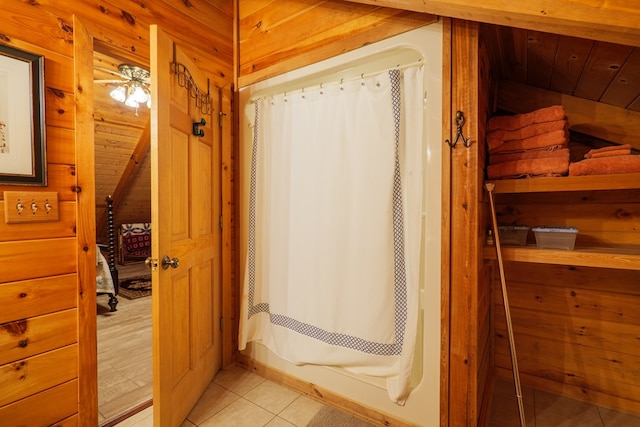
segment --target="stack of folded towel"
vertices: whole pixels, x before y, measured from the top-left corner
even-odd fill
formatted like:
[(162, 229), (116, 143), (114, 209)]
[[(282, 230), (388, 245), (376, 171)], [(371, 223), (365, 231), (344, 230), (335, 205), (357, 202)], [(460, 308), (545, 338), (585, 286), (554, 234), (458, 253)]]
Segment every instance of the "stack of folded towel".
[(489, 156), (489, 165), (487, 171), (489, 179), (499, 179), (544, 176), (560, 176), (565, 175), (569, 172), (568, 125), (563, 106), (558, 105), (539, 109), (532, 112), (510, 116), (497, 116), (490, 119), (488, 125), (487, 141)]
[(640, 172), (640, 156), (631, 154), (631, 145), (625, 144), (605, 147), (591, 150), (584, 155), (585, 159), (581, 161), (571, 163), (569, 169), (569, 175), (577, 176), (580, 175), (594, 175), (624, 173), (635, 173)]

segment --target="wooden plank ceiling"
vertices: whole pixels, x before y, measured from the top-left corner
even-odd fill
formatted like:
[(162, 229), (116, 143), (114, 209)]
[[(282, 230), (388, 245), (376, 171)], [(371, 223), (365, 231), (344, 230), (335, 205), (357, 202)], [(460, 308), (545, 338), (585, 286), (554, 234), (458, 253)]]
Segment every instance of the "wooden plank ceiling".
[(490, 49), (494, 73), (499, 80), (508, 80), (634, 111), (640, 112), (640, 47), (635, 47), (534, 31), (501, 26), (487, 26), (490, 37)]
[[(111, 80), (119, 80), (118, 67), (122, 62), (148, 69), (145, 65), (132, 63), (127, 60), (96, 51), (94, 55), (94, 98), (96, 195), (96, 213), (98, 236), (103, 236), (105, 199), (109, 194), (117, 198), (115, 208), (116, 223), (150, 222), (150, 161), (147, 148), (140, 154), (136, 154), (136, 146), (148, 144), (148, 133), (144, 132), (149, 123), (150, 111), (146, 106), (140, 106), (137, 110), (111, 98), (109, 93), (116, 87), (115, 83), (103, 82)], [(124, 192), (117, 190), (119, 185), (124, 188)]]
[(484, 24), (482, 28), (490, 58), (493, 77), (498, 83), (495, 110), (499, 112), (522, 113), (551, 105), (564, 104), (573, 140), (580, 140), (594, 146), (613, 144), (629, 144), (640, 152), (640, 47), (616, 44), (530, 30)]

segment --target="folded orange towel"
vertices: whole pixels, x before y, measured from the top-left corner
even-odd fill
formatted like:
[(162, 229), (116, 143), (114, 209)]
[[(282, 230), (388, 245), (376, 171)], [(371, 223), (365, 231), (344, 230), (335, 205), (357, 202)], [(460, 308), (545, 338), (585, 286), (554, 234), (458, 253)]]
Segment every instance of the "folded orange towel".
[(619, 145), (608, 146), (597, 149), (593, 149), (586, 153), (584, 157), (586, 159), (593, 158), (614, 156), (621, 155), (627, 155), (631, 154), (631, 148), (632, 148), (630, 144), (625, 144)]
[(561, 176), (566, 175), (569, 169), (569, 150), (565, 150), (561, 155), (552, 157), (511, 161), (488, 166), (487, 173), (489, 179), (499, 179), (546, 176)]
[(497, 164), (511, 161), (543, 158), (569, 156), (570, 153), (568, 148), (557, 148), (547, 149), (530, 150), (522, 152), (512, 153), (497, 154), (489, 156), (489, 164)]
[(531, 124), (549, 122), (565, 119), (565, 111), (563, 105), (557, 105), (539, 109), (528, 113), (519, 114), (511, 116), (495, 116), (489, 119), (488, 126), (488, 132), (499, 129), (512, 130), (520, 129)]
[(519, 140), (514, 140), (506, 142), (494, 149), (489, 151), (489, 154), (516, 152), (536, 149), (547, 148), (549, 149), (554, 147), (561, 148), (568, 146), (567, 132), (564, 130), (558, 130), (545, 133), (528, 138)]
[(587, 159), (577, 162), (571, 163), (569, 169), (569, 175), (577, 176), (582, 175), (596, 175), (609, 174), (632, 173), (636, 173), (640, 172), (640, 155), (623, 155), (618, 156), (595, 158)]
[(510, 130), (498, 129), (488, 133), (487, 136), (487, 142), (488, 150), (493, 150), (502, 144), (508, 141), (515, 140), (524, 139), (541, 134), (557, 130), (567, 130), (568, 126), (568, 121), (565, 119), (539, 123), (535, 123), (516, 130)]

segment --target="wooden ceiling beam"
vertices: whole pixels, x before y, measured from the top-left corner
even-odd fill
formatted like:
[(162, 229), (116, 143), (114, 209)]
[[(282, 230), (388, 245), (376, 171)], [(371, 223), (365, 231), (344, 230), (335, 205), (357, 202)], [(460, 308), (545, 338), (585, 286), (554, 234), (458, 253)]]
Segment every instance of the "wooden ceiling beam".
[[(126, 190), (132, 183), (138, 171), (142, 165), (142, 161), (149, 151), (150, 147), (150, 119), (146, 125), (126, 166), (112, 194), (113, 204), (114, 210), (116, 210), (124, 195)], [(98, 217), (97, 226), (97, 230), (105, 230), (107, 221), (106, 210)]]
[(345, 0), (352, 2), (414, 11), (461, 19), (553, 33), (634, 46), (640, 46), (640, 8), (637, 1), (619, 0), (604, 2), (580, 2), (565, 0), (545, 0), (524, 2), (496, 0), (485, 0), (480, 2), (476, 0)]

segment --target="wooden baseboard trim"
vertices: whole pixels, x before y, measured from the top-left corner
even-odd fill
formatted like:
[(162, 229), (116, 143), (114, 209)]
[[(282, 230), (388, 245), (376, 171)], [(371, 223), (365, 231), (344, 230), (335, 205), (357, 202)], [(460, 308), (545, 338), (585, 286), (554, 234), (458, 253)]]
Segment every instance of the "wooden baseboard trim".
[(150, 399), (136, 406), (122, 414), (119, 415), (112, 419), (107, 421), (98, 427), (112, 427), (116, 425), (126, 419), (152, 406), (154, 400)]

